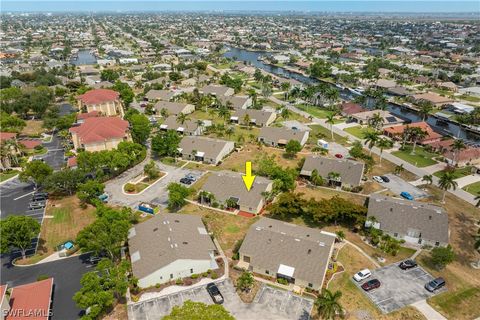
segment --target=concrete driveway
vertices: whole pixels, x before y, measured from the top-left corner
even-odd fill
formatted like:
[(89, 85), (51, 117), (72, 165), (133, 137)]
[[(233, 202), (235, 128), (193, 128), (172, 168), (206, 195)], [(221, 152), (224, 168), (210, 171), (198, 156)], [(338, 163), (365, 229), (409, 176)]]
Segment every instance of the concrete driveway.
[(429, 197), (428, 193), (415, 186), (396, 175), (392, 174), (385, 174), (391, 181), (387, 183), (382, 183), (383, 186), (389, 189), (394, 193), (398, 195), (404, 191), (409, 192), (413, 196), (415, 200), (420, 198), (424, 198)]
[[(254, 319), (271, 320), (305, 320), (310, 319), (310, 313), (313, 306), (313, 301), (293, 294), (290, 292), (274, 288), (264, 285), (260, 290), (252, 303), (248, 304), (242, 302), (236, 292), (231, 280), (227, 279), (216, 283), (224, 298), (223, 306), (238, 320), (250, 320)], [(128, 306), (129, 319), (134, 320), (160, 319), (164, 316), (169, 314), (174, 306), (181, 305), (188, 300), (210, 304), (214, 304), (206, 290), (205, 286), (201, 286), (172, 294), (137, 303)]]
[[(359, 283), (352, 279), (356, 286), (384, 313), (389, 313), (422, 300), (425, 300), (434, 295), (446, 291), (445, 287), (434, 293), (431, 293), (424, 288), (425, 283), (435, 279), (422, 268), (418, 267), (408, 270), (403, 270), (398, 267), (398, 264), (392, 264), (381, 268), (373, 270), (371, 277)], [(371, 279), (378, 279), (381, 283), (380, 288), (365, 292), (361, 287), (362, 284)]]
[(119, 176), (107, 182), (105, 187), (105, 191), (109, 196), (109, 203), (136, 208), (140, 202), (146, 202), (161, 206), (162, 207), (166, 207), (168, 199), (167, 185), (172, 182), (177, 182), (186, 175), (190, 174), (197, 178), (201, 177), (204, 172), (193, 170), (180, 168), (166, 165), (156, 160), (157, 167), (162, 171), (168, 173), (162, 179), (147, 189), (144, 190), (141, 194), (133, 195), (123, 193), (123, 185), (138, 176), (143, 172), (144, 163), (138, 165), (123, 173)]

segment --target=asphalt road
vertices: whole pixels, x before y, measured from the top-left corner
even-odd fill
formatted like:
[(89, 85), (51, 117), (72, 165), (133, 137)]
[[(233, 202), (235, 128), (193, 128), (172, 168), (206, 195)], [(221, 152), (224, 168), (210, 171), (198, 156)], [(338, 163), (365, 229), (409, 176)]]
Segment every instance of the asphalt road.
[(8, 284), (9, 288), (37, 281), (38, 276), (42, 275), (46, 275), (54, 278), (53, 311), (52, 320), (72, 320), (80, 318), (81, 311), (72, 299), (73, 295), (81, 289), (80, 280), (82, 275), (89, 271), (93, 271), (93, 267), (84, 261), (88, 259), (88, 254), (80, 256), (72, 257), (52, 262), (39, 264), (25, 267), (14, 266), (9, 263), (9, 258), (2, 256), (2, 271), (0, 277), (1, 284)]
[(41, 157), (43, 160), (55, 170), (61, 169), (65, 163), (64, 156), (64, 150), (62, 144), (62, 140), (56, 135), (54, 135), (51, 142), (45, 143), (43, 144), (48, 150), (47, 154)]

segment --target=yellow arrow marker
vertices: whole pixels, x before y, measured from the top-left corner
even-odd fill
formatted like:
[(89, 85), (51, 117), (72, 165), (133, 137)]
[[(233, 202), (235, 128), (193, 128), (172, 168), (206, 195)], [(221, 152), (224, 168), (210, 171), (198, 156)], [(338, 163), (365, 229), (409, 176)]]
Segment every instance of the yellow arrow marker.
[(254, 175), (252, 175), (251, 162), (249, 161), (248, 160), (245, 164), (245, 175), (242, 176), (245, 186), (248, 191), (250, 191), (256, 176)]

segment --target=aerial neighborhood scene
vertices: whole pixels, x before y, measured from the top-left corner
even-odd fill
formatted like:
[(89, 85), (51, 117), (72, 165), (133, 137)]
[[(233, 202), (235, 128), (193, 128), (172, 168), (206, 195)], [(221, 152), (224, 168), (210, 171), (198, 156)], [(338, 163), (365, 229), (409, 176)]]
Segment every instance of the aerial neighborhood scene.
[(158, 1), (6, 1), (0, 3), (0, 234), (1, 263), (0, 282), (1, 319), (12, 320), (127, 320), (314, 320), (319, 319), (398, 320), (480, 320), (480, 6), (478, 1)]

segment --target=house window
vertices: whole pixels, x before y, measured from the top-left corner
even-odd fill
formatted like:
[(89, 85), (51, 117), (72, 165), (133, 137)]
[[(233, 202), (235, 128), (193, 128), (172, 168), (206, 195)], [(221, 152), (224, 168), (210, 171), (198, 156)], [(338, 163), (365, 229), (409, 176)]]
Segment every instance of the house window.
[(312, 283), (308, 283), (308, 287), (312, 288), (313, 286), (313, 284)]
[(265, 271), (266, 274), (270, 274), (268, 270)]
[(394, 233), (394, 237), (398, 237), (398, 233)]
[(173, 274), (170, 274), (170, 279), (173, 279)]
[(244, 262), (250, 263), (250, 257), (248, 256), (244, 256), (243, 261), (244, 259)]
[(193, 269), (190, 269), (190, 273), (193, 274)]
[(438, 242), (439, 241), (435, 242), (435, 246), (439, 246), (441, 244)]

